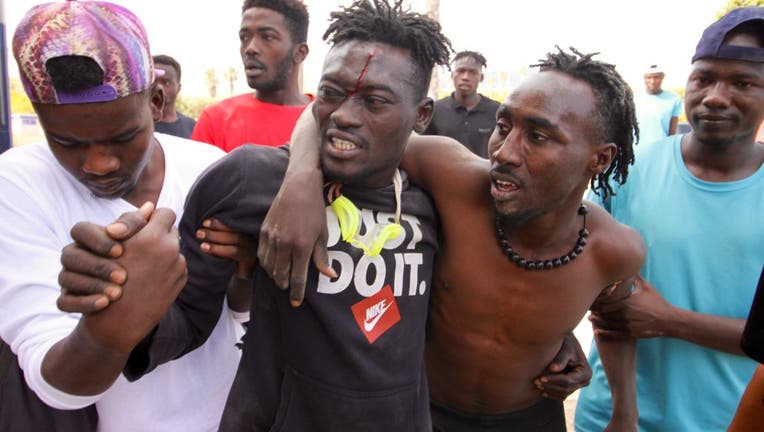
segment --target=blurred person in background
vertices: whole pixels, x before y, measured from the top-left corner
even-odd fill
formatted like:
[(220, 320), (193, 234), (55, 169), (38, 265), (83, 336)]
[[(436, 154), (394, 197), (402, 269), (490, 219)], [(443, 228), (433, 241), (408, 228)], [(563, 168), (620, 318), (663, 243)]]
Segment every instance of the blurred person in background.
[(255, 92), (231, 97), (206, 108), (202, 112), (192, 135), (192, 139), (212, 144), (228, 152), (244, 144), (279, 146), (287, 142), (297, 119), (314, 96), (310, 94), (303, 94), (300, 89), (300, 68), (308, 53), (307, 37), (309, 17), (306, 7), (300, 0), (245, 0), (243, 4), (241, 26), (239, 30), (240, 52), (248, 84)]
[(166, 55), (155, 55), (153, 58), (156, 76), (156, 82), (163, 87), (165, 96), (165, 101), (161, 119), (155, 122), (155, 132), (163, 133), (185, 138), (190, 138), (196, 122), (195, 120), (177, 111), (176, 104), (177, 96), (181, 89), (181, 66), (173, 57)]
[(670, 91), (662, 89), (662, 85), (665, 74), (661, 68), (656, 65), (651, 65), (644, 75), (645, 91), (636, 94), (635, 99), (640, 137), (640, 143), (649, 143), (677, 133), (678, 119), (682, 112), (682, 102), (680, 96)]
[(451, 76), (454, 83), (454, 90), (450, 95), (435, 102), (433, 117), (424, 134), (448, 136), (460, 142), (474, 153), (483, 158), (488, 158), (488, 141), (496, 122), (496, 112), (501, 104), (477, 92), (479, 84), (484, 80), (484, 69), (487, 64), (485, 57), (480, 53), (472, 51), (463, 51), (456, 54), (453, 61), (453, 68)]

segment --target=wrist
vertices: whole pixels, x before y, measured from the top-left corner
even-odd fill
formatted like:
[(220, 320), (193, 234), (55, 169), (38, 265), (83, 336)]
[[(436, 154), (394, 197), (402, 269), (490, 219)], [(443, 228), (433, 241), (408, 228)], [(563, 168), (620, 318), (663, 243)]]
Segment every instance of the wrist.
[(658, 321), (658, 331), (661, 336), (679, 339), (683, 339), (686, 332), (687, 325), (687, 320), (692, 318), (688, 316), (688, 311), (682, 309), (671, 307), (665, 317), (659, 320)]
[(104, 314), (94, 314), (92, 315), (83, 315), (74, 331), (72, 335), (76, 340), (78, 344), (93, 352), (97, 352), (102, 356), (111, 357), (116, 359), (123, 358), (127, 358), (132, 350), (142, 339), (126, 328), (112, 329), (111, 326), (104, 325), (107, 321), (107, 317), (100, 316)]

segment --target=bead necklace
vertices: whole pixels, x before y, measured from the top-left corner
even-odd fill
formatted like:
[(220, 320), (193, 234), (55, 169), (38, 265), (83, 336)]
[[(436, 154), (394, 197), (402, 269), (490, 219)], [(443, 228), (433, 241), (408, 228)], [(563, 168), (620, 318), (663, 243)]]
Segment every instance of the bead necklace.
[(578, 209), (578, 214), (583, 216), (583, 227), (578, 233), (578, 238), (576, 244), (567, 254), (555, 259), (549, 260), (529, 260), (524, 258), (511, 247), (506, 237), (505, 232), (498, 214), (495, 218), (499, 244), (507, 258), (518, 266), (527, 270), (550, 270), (568, 264), (583, 252), (589, 233), (586, 227), (586, 216), (589, 210), (582, 202)]

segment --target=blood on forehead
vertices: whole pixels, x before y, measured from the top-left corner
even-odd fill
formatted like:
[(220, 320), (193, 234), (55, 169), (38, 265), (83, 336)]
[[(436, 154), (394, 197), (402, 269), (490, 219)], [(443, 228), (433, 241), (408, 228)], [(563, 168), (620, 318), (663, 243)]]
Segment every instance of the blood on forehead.
[(360, 90), (361, 82), (368, 70), (371, 60), (377, 55), (377, 51), (373, 49), (368, 55), (366, 62), (357, 79), (355, 87), (350, 93), (351, 96), (356, 93)]

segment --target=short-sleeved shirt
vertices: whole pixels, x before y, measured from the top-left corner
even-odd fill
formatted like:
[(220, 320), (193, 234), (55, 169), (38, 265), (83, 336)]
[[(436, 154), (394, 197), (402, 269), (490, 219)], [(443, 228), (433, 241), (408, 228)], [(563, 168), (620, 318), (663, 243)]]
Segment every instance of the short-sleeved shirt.
[[(288, 142), (295, 124), (297, 120), (307, 105), (295, 106), (281, 105), (264, 102), (256, 98), (254, 94), (248, 93), (229, 98), (205, 108), (202, 112), (194, 129), (191, 139), (212, 144), (227, 152), (245, 144), (253, 144), (267, 146), (280, 146)], [(315, 96), (307, 94), (312, 102)]]
[(160, 121), (154, 123), (155, 132), (157, 132), (177, 136), (183, 138), (190, 138), (196, 123), (196, 120), (179, 112), (177, 112), (178, 118), (175, 122), (164, 122)]
[[(708, 182), (695, 177), (685, 165), (681, 151), (681, 134), (636, 147), (635, 166), (629, 172), (628, 180), (605, 205), (616, 220), (637, 229), (647, 244), (647, 259), (640, 273), (650, 281), (666, 300), (677, 307), (705, 314), (740, 319), (744, 319), (748, 314), (764, 257), (764, 165), (747, 178), (728, 182)], [(671, 431), (725, 431), (757, 364), (749, 358), (715, 350), (680, 339), (657, 337), (637, 340), (637, 389), (640, 431), (650, 432)], [(591, 384), (581, 390), (575, 417), (577, 432), (602, 431), (609, 420), (611, 407), (611, 392), (595, 345), (589, 357), (593, 372)]]
[(453, 94), (435, 102), (433, 118), (423, 134), (447, 136), (456, 139), (480, 157), (488, 158), (488, 141), (495, 126), (496, 118), (496, 113), (501, 104), (481, 94), (479, 103), (474, 109), (468, 110), (455, 99)]
[(637, 117), (640, 134), (639, 143), (646, 144), (663, 138), (669, 135), (669, 129), (672, 117), (680, 117), (682, 110), (682, 101), (678, 94), (664, 90), (658, 94), (649, 94), (644, 92), (638, 95), (635, 99), (635, 104), (637, 112)]

